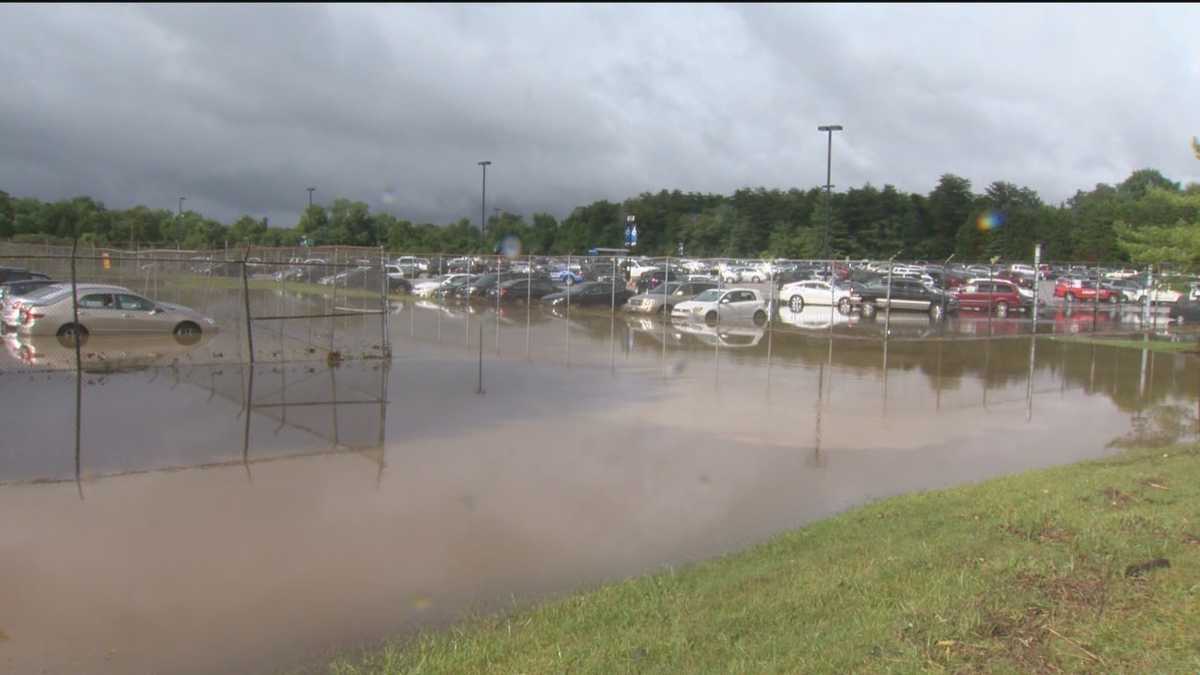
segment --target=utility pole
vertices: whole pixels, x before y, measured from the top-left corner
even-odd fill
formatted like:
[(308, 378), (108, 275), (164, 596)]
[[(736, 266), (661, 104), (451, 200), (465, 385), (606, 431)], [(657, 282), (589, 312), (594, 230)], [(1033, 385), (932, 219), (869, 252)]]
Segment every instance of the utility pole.
[(313, 194), (317, 187), (308, 187), (306, 189), (308, 193), (308, 206), (311, 208), (313, 205)]
[(831, 191), (832, 187), (831, 180), (831, 155), (832, 133), (835, 131), (843, 131), (842, 125), (823, 125), (818, 127), (818, 131), (826, 132), (828, 137), (827, 156), (827, 179), (825, 187), (826, 193), (826, 207), (827, 211), (826, 224), (823, 241), (822, 251), (822, 255), (825, 259), (829, 257), (829, 234), (831, 227), (832, 216), (831, 197)]
[(482, 168), (481, 208), (481, 232), (480, 239), (481, 249), (484, 248), (484, 231), (486, 227), (486, 211), (485, 207), (486, 201), (486, 174), (487, 168), (492, 162), (487, 160), (477, 162)]

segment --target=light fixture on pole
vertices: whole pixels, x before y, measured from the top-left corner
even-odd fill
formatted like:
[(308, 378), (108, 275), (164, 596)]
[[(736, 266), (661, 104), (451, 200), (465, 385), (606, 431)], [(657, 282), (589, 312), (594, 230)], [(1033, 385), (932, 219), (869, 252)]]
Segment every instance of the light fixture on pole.
[(826, 132), (828, 136), (827, 157), (827, 179), (825, 187), (826, 193), (826, 225), (823, 239), (822, 252), (822, 256), (828, 258), (829, 254), (829, 234), (832, 218), (831, 195), (832, 184), (831, 183), (831, 155), (832, 133), (835, 131), (843, 131), (842, 125), (823, 125), (818, 127), (818, 131)]
[(311, 208), (313, 204), (313, 194), (317, 187), (308, 187), (306, 189), (308, 193), (308, 206)]

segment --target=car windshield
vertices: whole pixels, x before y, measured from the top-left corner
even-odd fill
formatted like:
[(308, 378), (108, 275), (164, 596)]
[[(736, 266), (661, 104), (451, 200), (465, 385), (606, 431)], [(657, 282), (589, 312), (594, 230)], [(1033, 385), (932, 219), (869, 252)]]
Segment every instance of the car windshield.
[(705, 291), (697, 296), (696, 296), (695, 300), (699, 302), (713, 302), (719, 299), (722, 292), (716, 289), (711, 289)]

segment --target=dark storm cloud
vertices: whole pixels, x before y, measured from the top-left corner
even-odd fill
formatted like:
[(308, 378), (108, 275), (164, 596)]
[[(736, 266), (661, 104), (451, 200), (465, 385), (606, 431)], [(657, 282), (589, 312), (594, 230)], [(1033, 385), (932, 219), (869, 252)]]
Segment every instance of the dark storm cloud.
[(830, 122), (847, 126), (834, 142), (834, 182), (842, 187), (872, 182), (925, 193), (945, 171), (967, 176), (979, 191), (995, 179), (1031, 185), (1050, 202), (1149, 165), (1185, 182), (1200, 175), (1187, 140), (1200, 132), (1200, 55), (1187, 31), (1200, 17), (1195, 7), (667, 6), (24, 6), (0, 5), (0, 71), (6, 75), (0, 106), (0, 190), (49, 199), (88, 193), (117, 208), (139, 203), (172, 209), (181, 194), (192, 208), (228, 220), (245, 212), (291, 226), (314, 184), (318, 199), (346, 196), (415, 220), (478, 219), (479, 159), (490, 159), (489, 205), (525, 214), (544, 209), (562, 216), (575, 205), (666, 188), (727, 193), (744, 186), (810, 187), (824, 182), (824, 137), (814, 127)]

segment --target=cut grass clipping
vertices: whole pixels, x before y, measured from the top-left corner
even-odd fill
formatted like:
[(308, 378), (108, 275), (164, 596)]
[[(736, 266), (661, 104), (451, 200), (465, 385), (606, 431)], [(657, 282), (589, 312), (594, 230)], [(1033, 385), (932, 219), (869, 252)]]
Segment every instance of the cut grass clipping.
[(455, 627), (340, 658), (327, 667), (331, 673), (605, 673), (791, 672), (820, 673), (907, 672), (1200, 672), (1200, 453), (1190, 447), (1126, 452), (1106, 460), (1033, 472), (954, 489), (891, 498), (811, 525), (744, 552), (603, 587), (500, 616), (469, 620)]

